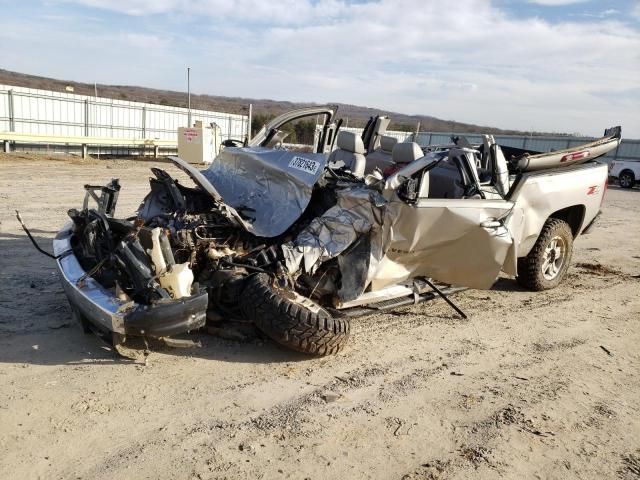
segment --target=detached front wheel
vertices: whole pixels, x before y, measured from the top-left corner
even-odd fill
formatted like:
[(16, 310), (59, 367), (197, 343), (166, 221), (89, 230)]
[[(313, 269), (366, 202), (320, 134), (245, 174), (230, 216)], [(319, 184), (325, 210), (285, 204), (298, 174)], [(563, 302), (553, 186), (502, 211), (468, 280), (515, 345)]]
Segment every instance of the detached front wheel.
[(534, 246), (527, 256), (518, 259), (518, 273), (517, 280), (519, 284), (528, 289), (538, 291), (555, 288), (561, 283), (567, 272), (573, 251), (573, 234), (568, 223), (561, 219), (551, 218), (545, 224)]
[(264, 333), (279, 344), (303, 353), (322, 356), (336, 353), (347, 343), (350, 332), (350, 324), (347, 318), (334, 318), (324, 309), (309, 299), (298, 294), (291, 290), (285, 290), (273, 284), (270, 275), (260, 273), (249, 278), (243, 292), (242, 313), (250, 320)]

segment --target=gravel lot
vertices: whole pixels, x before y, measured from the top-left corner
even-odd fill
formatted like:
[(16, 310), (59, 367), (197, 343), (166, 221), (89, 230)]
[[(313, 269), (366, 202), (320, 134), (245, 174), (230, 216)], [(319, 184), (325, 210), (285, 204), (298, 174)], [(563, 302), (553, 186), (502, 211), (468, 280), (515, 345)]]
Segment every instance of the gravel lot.
[(462, 321), (441, 301), (354, 321), (349, 347), (337, 356), (312, 359), (287, 351), (257, 336), (239, 342), (200, 333), (201, 349), (153, 351), (146, 364), (120, 359), (73, 322), (52, 261), (34, 251), (13, 215), (17, 208), (42, 245), (50, 250), (50, 240), (66, 219), (66, 209), (81, 206), (84, 183), (102, 184), (117, 176), (123, 185), (117, 212), (124, 217), (135, 209), (148, 189), (149, 167), (157, 165), (180, 177), (178, 171), (167, 163), (120, 160), (100, 161), (0, 153), (0, 470), (2, 478), (90, 479), (131, 478), (175, 479), (250, 478), (283, 479), (582, 478), (640, 479), (640, 189), (624, 191), (612, 186), (607, 194), (602, 221), (592, 234), (578, 239), (569, 278), (561, 288), (540, 294), (521, 290), (512, 279), (500, 279), (491, 291), (468, 291), (454, 297), (471, 318)]

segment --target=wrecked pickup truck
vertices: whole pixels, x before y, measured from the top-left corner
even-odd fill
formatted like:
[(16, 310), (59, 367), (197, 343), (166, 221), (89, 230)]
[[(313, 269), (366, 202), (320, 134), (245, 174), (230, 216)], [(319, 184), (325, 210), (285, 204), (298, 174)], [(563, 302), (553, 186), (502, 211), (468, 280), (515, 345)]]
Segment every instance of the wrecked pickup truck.
[[(337, 352), (349, 340), (351, 316), (435, 298), (434, 288), (444, 295), (461, 287), (489, 289), (502, 271), (533, 291), (553, 288), (561, 282), (570, 263), (574, 239), (589, 228), (600, 211), (607, 180), (607, 166), (593, 160), (620, 144), (620, 128), (609, 129), (599, 141), (564, 151), (542, 153), (499, 146), (490, 135), (478, 146), (460, 137), (450, 145), (422, 148), (415, 143), (398, 143), (383, 135), (387, 122), (383, 117), (372, 120), (362, 136), (340, 129), (329, 108), (288, 114), (287, 121), (306, 115), (325, 116), (313, 153), (292, 152), (272, 142), (281, 140), (278, 119), (265, 127), (251, 142), (225, 148), (207, 169), (200, 171), (175, 156), (171, 160), (194, 181), (193, 187), (181, 184), (164, 171), (153, 167), (150, 190), (133, 218), (116, 219), (113, 215), (120, 186), (116, 180), (103, 187), (87, 186), (84, 208), (69, 210), (70, 221), (54, 239), (54, 249), (65, 290), (74, 313), (86, 328), (109, 333), (120, 341), (129, 336), (165, 339), (203, 326), (208, 318), (247, 319), (276, 342), (306, 354), (323, 355)], [(88, 205), (91, 198), (98, 204), (94, 209)]]

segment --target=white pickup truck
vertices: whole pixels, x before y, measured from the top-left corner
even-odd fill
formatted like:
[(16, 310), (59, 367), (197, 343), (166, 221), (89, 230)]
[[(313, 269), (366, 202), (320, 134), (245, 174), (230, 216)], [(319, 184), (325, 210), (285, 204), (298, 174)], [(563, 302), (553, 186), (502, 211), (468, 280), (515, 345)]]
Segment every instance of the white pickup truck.
[(616, 179), (622, 188), (633, 188), (640, 180), (640, 162), (636, 161), (625, 161), (615, 160), (610, 163), (609, 177)]
[[(163, 339), (203, 326), (207, 318), (245, 318), (282, 345), (313, 355), (334, 354), (348, 341), (351, 317), (426, 300), (462, 287), (489, 289), (502, 270), (528, 289), (541, 290), (556, 287), (564, 278), (571, 259), (574, 238), (587, 231), (598, 215), (606, 188), (608, 166), (595, 160), (620, 144), (620, 127), (609, 129), (600, 140), (566, 150), (544, 153), (498, 145), (489, 134), (476, 146), (459, 137), (452, 145), (423, 147), (413, 142), (396, 143), (383, 132), (388, 119), (372, 119), (362, 136), (340, 129), (332, 108), (316, 107), (288, 113), (270, 122), (249, 142), (231, 142), (207, 169), (200, 171), (178, 157), (171, 160), (190, 177), (196, 186), (182, 185), (164, 171), (154, 167), (149, 190), (133, 221), (113, 217), (120, 184), (114, 180), (105, 187), (86, 186), (84, 208), (69, 210), (70, 220), (53, 242), (64, 288), (75, 314), (85, 327), (113, 334), (114, 344), (131, 335)], [(285, 122), (323, 115), (325, 122), (312, 152), (289, 151), (280, 147)], [(89, 198), (97, 199), (97, 208), (88, 208)], [(440, 291), (433, 281), (450, 286)]]

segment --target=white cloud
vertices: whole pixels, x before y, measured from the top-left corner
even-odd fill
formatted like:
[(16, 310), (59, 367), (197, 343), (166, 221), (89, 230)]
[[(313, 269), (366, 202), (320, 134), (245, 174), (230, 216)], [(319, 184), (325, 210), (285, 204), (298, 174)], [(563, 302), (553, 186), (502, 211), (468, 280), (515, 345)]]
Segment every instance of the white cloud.
[(529, 3), (533, 3), (548, 6), (561, 6), (580, 3), (584, 3), (590, 0), (529, 0)]
[(156, 49), (163, 48), (168, 46), (168, 40), (157, 35), (146, 34), (138, 33), (123, 33), (122, 37), (130, 46), (134, 48), (147, 49)]
[(585, 17), (589, 18), (602, 19), (613, 16), (620, 15), (620, 11), (616, 9), (609, 9), (596, 13), (587, 13), (573, 14), (569, 14), (572, 16)]
[(197, 1), (181, 0), (60, 0), (66, 2), (75, 3), (134, 16), (141, 16), (170, 13), (178, 13), (182, 15), (199, 15), (218, 18), (228, 18), (262, 23), (281, 24), (303, 24), (311, 20), (317, 21), (326, 18), (338, 18), (347, 7), (346, 1), (338, 0), (321, 0), (317, 1), (303, 0), (280, 0), (276, 1), (254, 0), (201, 0)]
[[(548, 21), (511, 15), (488, 0), (460, 0), (454, 10), (446, 0), (382, 0), (369, 4), (348, 4), (335, 0), (279, 2), (249, 1), (202, 0), (189, 10), (181, 0), (125, 1), (110, 0), (100, 5), (136, 15), (130, 32), (119, 23), (94, 23), (86, 28), (71, 15), (67, 22), (49, 22), (33, 19), (10, 23), (0, 31), (0, 43), (9, 44), (2, 62), (5, 68), (106, 83), (137, 84), (159, 88), (184, 89), (184, 67), (192, 66), (192, 91), (212, 94), (305, 101), (337, 101), (507, 128), (566, 131), (596, 134), (605, 126), (622, 123), (626, 134), (640, 137), (637, 94), (631, 95), (640, 77), (640, 32), (637, 26), (610, 19)], [(153, 8), (156, 16), (143, 15), (145, 7)]]

